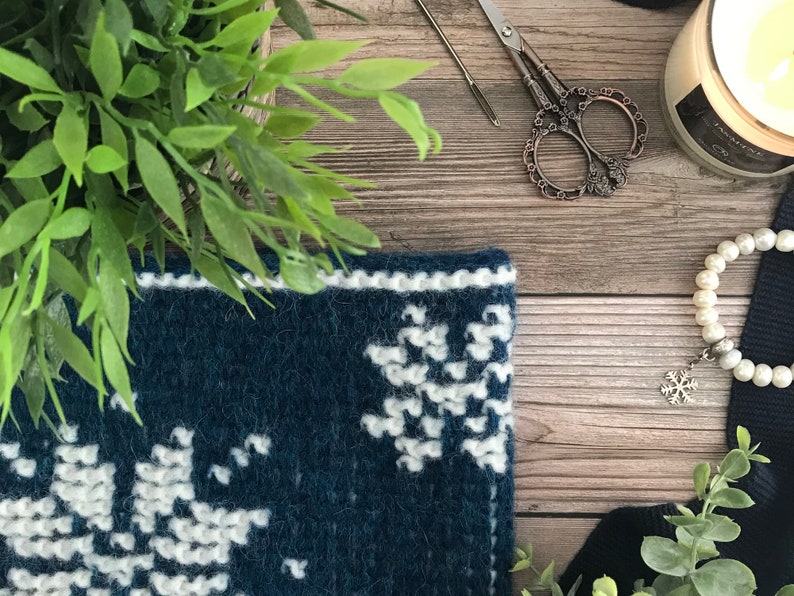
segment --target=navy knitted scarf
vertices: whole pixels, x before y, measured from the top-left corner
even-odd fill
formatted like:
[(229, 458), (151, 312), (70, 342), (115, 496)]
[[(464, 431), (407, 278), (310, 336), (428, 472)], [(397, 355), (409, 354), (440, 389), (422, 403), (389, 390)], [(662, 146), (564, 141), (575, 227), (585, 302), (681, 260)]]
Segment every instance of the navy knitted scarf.
[(133, 301), (129, 347), (136, 364), (131, 371), (135, 402), (144, 426), (136, 426), (119, 395), (111, 397), (100, 415), (94, 391), (68, 371), (60, 393), (69, 419), (59, 443), (48, 429), (33, 430), (21, 416), (22, 433), (8, 423), (0, 436), (0, 594), (167, 596), (217, 594), (260, 596), (307, 595), (509, 594), (513, 543), (512, 409), (508, 392), (512, 371), (509, 357), (514, 325), (514, 272), (504, 252), (492, 250), (471, 254), (433, 256), (384, 254), (349, 261), (350, 276), (339, 270), (327, 279), (329, 288), (312, 297), (277, 288), (272, 295), (273, 309), (252, 298), (253, 320), (243, 307), (193, 275), (179, 262), (169, 262), (168, 273), (139, 272), (143, 301)]
[[(727, 416), (726, 440), (729, 448), (737, 448), (735, 430), (738, 425), (748, 427), (754, 442), (761, 442), (761, 451), (773, 461), (768, 465), (756, 465), (740, 486), (750, 494), (757, 504), (746, 510), (731, 510), (731, 516), (743, 529), (736, 542), (719, 544), (722, 555), (741, 561), (754, 571), (760, 596), (772, 595), (785, 584), (794, 581), (794, 508), (791, 503), (794, 495), (794, 386), (782, 390), (771, 386), (760, 388), (751, 383), (734, 381)], [(566, 571), (561, 582), (563, 586), (570, 585), (579, 574), (584, 574), (584, 586), (606, 573), (617, 580), (622, 593), (630, 593), (633, 582), (639, 578), (651, 579), (653, 575), (639, 556), (643, 536), (658, 535), (674, 538), (672, 528), (661, 516), (676, 512), (672, 504), (646, 508), (621, 508), (610, 513), (596, 528)], [(772, 250), (763, 253), (754, 291), (740, 342), (743, 355), (754, 362), (777, 364), (794, 362), (794, 264), (792, 254)], [(794, 229), (794, 184), (782, 197), (775, 221), (771, 227), (775, 230)]]

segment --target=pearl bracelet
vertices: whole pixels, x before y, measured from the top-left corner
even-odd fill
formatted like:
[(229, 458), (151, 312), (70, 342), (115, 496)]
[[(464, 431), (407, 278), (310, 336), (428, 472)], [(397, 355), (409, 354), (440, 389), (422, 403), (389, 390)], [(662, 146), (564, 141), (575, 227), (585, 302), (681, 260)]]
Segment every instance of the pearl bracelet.
[(749, 359), (745, 359), (733, 340), (727, 337), (724, 326), (718, 322), (719, 314), (715, 307), (717, 300), (716, 290), (719, 285), (719, 274), (725, 271), (728, 262), (732, 262), (742, 255), (748, 255), (756, 251), (767, 251), (775, 248), (782, 252), (794, 252), (794, 231), (787, 229), (776, 233), (768, 228), (761, 228), (752, 234), (746, 233), (739, 234), (735, 239), (721, 242), (714, 253), (705, 258), (705, 269), (699, 272), (694, 280), (699, 290), (694, 292), (692, 301), (697, 308), (695, 320), (702, 328), (702, 337), (709, 346), (702, 351), (698, 358), (690, 362), (687, 368), (668, 372), (665, 377), (668, 383), (661, 386), (661, 391), (672, 405), (691, 401), (692, 394), (697, 388), (697, 380), (689, 376), (693, 366), (702, 360), (712, 361), (716, 360), (721, 368), (732, 371), (735, 379), (745, 382), (752, 381), (756, 386), (763, 387), (770, 385), (780, 388), (790, 387), (794, 378), (794, 366), (781, 365), (772, 367), (764, 363), (756, 364)]

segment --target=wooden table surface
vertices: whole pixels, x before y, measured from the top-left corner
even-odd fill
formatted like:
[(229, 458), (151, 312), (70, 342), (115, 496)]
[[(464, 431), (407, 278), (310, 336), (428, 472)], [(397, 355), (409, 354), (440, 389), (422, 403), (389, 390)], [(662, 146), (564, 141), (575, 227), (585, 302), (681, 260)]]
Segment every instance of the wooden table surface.
[[(725, 411), (731, 376), (715, 367), (702, 367), (696, 404), (670, 407), (658, 391), (665, 371), (682, 366), (703, 347), (690, 298), (704, 258), (720, 241), (770, 224), (786, 180), (738, 181), (716, 177), (684, 157), (665, 128), (660, 110), (659, 81), (670, 45), (697, 3), (692, 0), (665, 11), (647, 11), (608, 0), (498, 0), (499, 6), (563, 81), (597, 87), (605, 85), (621, 88), (639, 104), (650, 125), (650, 137), (642, 156), (631, 164), (628, 185), (610, 198), (585, 197), (571, 203), (545, 200), (527, 178), (521, 156), (535, 108), (475, 0), (427, 0), (427, 4), (502, 119), (498, 129), (484, 116), (457, 68), (413, 0), (366, 0), (350, 5), (371, 20), (364, 25), (332, 10), (314, 7), (309, 10), (319, 38), (375, 40), (356, 55), (360, 57), (397, 56), (437, 61), (439, 65), (400, 89), (420, 103), (428, 122), (443, 134), (444, 151), (420, 164), (412, 143), (371, 103), (339, 98), (333, 103), (359, 119), (354, 126), (329, 120), (310, 133), (311, 140), (353, 147), (325, 163), (339, 171), (377, 183), (378, 189), (357, 192), (364, 205), (343, 210), (378, 232), (387, 251), (468, 251), (496, 245), (510, 252), (518, 274), (518, 328), (513, 351), (515, 370), (513, 395), (516, 417), (515, 505), (517, 542), (533, 541), (539, 564), (555, 558), (562, 569), (600, 518), (614, 507), (688, 500), (692, 495), (690, 472), (697, 460), (716, 461), (725, 450)], [(723, 275), (719, 293), (722, 319), (732, 337), (740, 335), (758, 261), (753, 255), (739, 260)], [(279, 27), (274, 33), (275, 48), (295, 39), (291, 32)]]

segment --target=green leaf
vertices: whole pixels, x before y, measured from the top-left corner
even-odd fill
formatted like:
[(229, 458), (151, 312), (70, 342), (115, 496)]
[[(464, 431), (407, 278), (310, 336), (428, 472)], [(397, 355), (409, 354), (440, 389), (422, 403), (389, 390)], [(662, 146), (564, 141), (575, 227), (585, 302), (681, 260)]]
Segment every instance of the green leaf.
[(532, 596), (532, 595), (525, 587), (521, 592), (521, 596)]
[(110, 147), (114, 150), (122, 157), (125, 162), (125, 166), (114, 172), (114, 176), (118, 179), (123, 189), (127, 189), (128, 165), (129, 155), (126, 135), (123, 128), (108, 114), (103, 109), (99, 109), (102, 143)]
[(735, 509), (741, 509), (750, 507), (755, 504), (751, 497), (745, 492), (739, 489), (727, 487), (715, 492), (711, 496), (711, 502), (713, 505)]
[(84, 300), (87, 289), (87, 285), (84, 279), (77, 270), (72, 262), (55, 249), (50, 249), (50, 266), (49, 277), (51, 282), (56, 286), (80, 302)]
[(210, 194), (205, 194), (199, 204), (207, 226), (215, 239), (224, 249), (229, 256), (261, 279), (265, 279), (267, 276), (260, 258), (255, 250), (250, 233), (241, 215), (240, 211), (229, 206), (221, 199)]
[(123, 51), (126, 56), (131, 40), (131, 36), (133, 28), (133, 20), (132, 15), (124, 0), (105, 0), (106, 18), (107, 29), (114, 37)]
[(279, 10), (279, 15), (282, 21), (305, 40), (314, 39), (315, 36), (311, 22), (300, 4), (297, 0), (275, 0), (275, 5)]
[(271, 114), (266, 121), (264, 128), (270, 133), (281, 138), (293, 138), (302, 136), (322, 120), (318, 115), (300, 110), (285, 110)]
[(664, 516), (665, 520), (677, 527), (684, 528), (693, 535), (698, 536), (712, 527), (712, 523), (708, 520), (699, 517), (679, 516)]
[(143, 0), (143, 4), (145, 5), (158, 27), (165, 25), (169, 15), (169, 0)]
[(325, 289), (325, 284), (318, 276), (317, 268), (315, 264), (304, 255), (296, 254), (291, 252), (286, 254), (280, 255), (279, 264), (280, 274), (285, 283), (294, 290), (306, 294), (313, 294)]
[(701, 596), (692, 584), (687, 583), (671, 591), (667, 592), (660, 592), (666, 596)]
[(149, 95), (157, 90), (160, 84), (160, 77), (158, 71), (145, 64), (137, 63), (132, 67), (123, 83), (119, 89), (119, 94), (131, 98), (140, 98)]
[(88, 210), (78, 207), (69, 208), (57, 218), (52, 221), (45, 227), (44, 232), (48, 237), (54, 240), (60, 240), (82, 236), (89, 229), (91, 221), (91, 214)]
[(687, 517), (695, 517), (695, 515), (692, 510), (685, 506), (680, 504), (676, 504), (676, 509), (683, 515)]
[(74, 178), (78, 186), (82, 186), (83, 174), (83, 166), (86, 158), (88, 141), (88, 131), (85, 121), (74, 109), (70, 104), (64, 104), (54, 126), (53, 140), (55, 147), (61, 159)]
[(318, 215), (318, 220), (333, 233), (342, 238), (358, 245), (370, 248), (378, 248), (381, 246), (380, 241), (374, 233), (363, 225), (351, 219), (339, 216)]
[(9, 120), (18, 130), (28, 132), (34, 132), (39, 130), (49, 122), (43, 117), (38, 110), (30, 104), (20, 104), (20, 102), (16, 102), (8, 107), (5, 112)]
[(430, 147), (430, 140), (428, 137), (427, 128), (423, 121), (418, 119), (415, 111), (406, 106), (403, 99), (391, 94), (379, 96), (379, 103), (386, 114), (399, 126), (409, 134), (417, 147), (419, 151), (419, 159), (424, 160)]
[(86, 291), (85, 297), (78, 312), (77, 323), (78, 326), (83, 324), (90, 316), (94, 314), (100, 305), (101, 297), (99, 291), (93, 286)]
[(105, 145), (97, 145), (88, 152), (86, 159), (86, 165), (94, 172), (99, 174), (110, 173), (122, 168), (127, 164), (127, 160), (122, 157), (116, 150), (109, 146)]
[(232, 143), (232, 150), (241, 147), (240, 151), (248, 161), (256, 177), (256, 182), (261, 186), (271, 190), (278, 195), (296, 198), (303, 198), (306, 194), (304, 190), (296, 181), (295, 170), (286, 164), (278, 157), (269, 151), (261, 147), (242, 147), (238, 144)]
[(736, 431), (736, 435), (739, 448), (747, 453), (750, 449), (751, 441), (751, 437), (749, 431), (744, 426), (738, 425)]
[(55, 343), (68, 364), (84, 379), (95, 388), (100, 389), (103, 385), (96, 375), (96, 370), (94, 366), (94, 362), (88, 350), (81, 340), (69, 329), (61, 326), (50, 320), (49, 327), (52, 332)]
[(343, 41), (311, 39), (290, 44), (281, 49), (274, 52), (264, 61), (264, 66), (267, 71), (284, 74), (289, 73), (295, 73), (312, 72), (326, 68), (338, 62), (370, 42), (366, 41)]
[(567, 594), (567, 596), (576, 596), (576, 595), (581, 584), (583, 580), (583, 576), (579, 575), (574, 583), (569, 590)]
[(141, 425), (141, 420), (135, 408), (127, 367), (121, 352), (112, 334), (107, 329), (103, 329), (100, 335), (100, 347), (104, 370), (107, 377), (110, 383), (122, 398), (128, 409), (137, 423)]
[(514, 550), (515, 554), (518, 559), (527, 559), (527, 554), (520, 548), (516, 547)]
[(711, 473), (711, 467), (709, 463), (705, 462), (700, 462), (693, 468), (693, 480), (697, 497), (702, 500), (705, 496), (705, 493)]
[(37, 178), (45, 175), (55, 170), (63, 163), (58, 153), (52, 140), (48, 139), (43, 141), (31, 149), (6, 173), (6, 177), (11, 178)]
[(196, 268), (200, 274), (219, 290), (232, 298), (244, 306), (248, 307), (247, 303), (242, 291), (239, 287), (225, 272), (223, 268), (217, 260), (202, 256), (193, 262)]
[(126, 348), (127, 344), (130, 309), (129, 296), (125, 285), (118, 272), (104, 258), (100, 263), (100, 270), (98, 284), (103, 306), (102, 311), (105, 316), (118, 344), (129, 359)]
[(197, 9), (195, 8), (190, 10), (194, 14), (207, 16), (219, 14), (244, 4), (250, 0), (226, 0), (221, 2), (215, 6), (211, 6), (206, 8)]
[(794, 596), (794, 584), (789, 584), (784, 586), (776, 592), (775, 596)]
[(21, 381), (19, 385), (25, 396), (26, 403), (28, 410), (36, 428), (38, 428), (39, 420), (45, 403), (46, 393), (44, 375), (37, 360), (37, 353), (35, 348), (30, 348), (23, 368)]
[[(719, 554), (713, 541), (704, 539), (698, 536), (697, 546), (696, 548), (699, 559), (703, 559), (712, 558), (718, 556)], [(677, 527), (675, 535), (678, 542), (691, 549), (696, 538), (690, 533), (691, 528), (681, 527)]]
[(131, 39), (139, 45), (147, 49), (158, 52), (168, 52), (169, 48), (161, 43), (157, 38), (141, 30), (133, 29), (131, 33)]
[(196, 149), (204, 149), (213, 148), (221, 144), (235, 132), (236, 126), (208, 125), (177, 127), (170, 130), (167, 136), (168, 141), (182, 147)]
[(111, 101), (116, 95), (122, 83), (123, 73), (118, 41), (105, 27), (105, 13), (100, 11), (91, 44), (89, 60), (90, 69), (106, 101)]
[(115, 270), (125, 281), (130, 288), (135, 288), (135, 280), (126, 243), (108, 210), (100, 208), (93, 212), (92, 227), (92, 246), (97, 249), (101, 257), (108, 260)]
[(686, 581), (681, 577), (675, 577), (668, 575), (660, 575), (653, 581), (652, 585), (653, 589), (660, 595), (666, 595), (685, 585)]
[(198, 70), (194, 68), (188, 71), (186, 78), (186, 105), (185, 110), (190, 111), (203, 103), (213, 96), (217, 88), (206, 84), (202, 79)]
[(756, 454), (751, 454), (747, 456), (749, 460), (754, 461), (765, 464), (771, 463), (771, 460), (767, 457), (762, 455)]
[(756, 588), (755, 578), (751, 570), (745, 565), (737, 561), (729, 559), (720, 559), (708, 562), (691, 573), (690, 577), (692, 583), (701, 596), (747, 596), (753, 594)]
[(560, 587), (558, 583), (554, 582), (555, 583), (552, 583), (550, 587), (552, 596), (564, 596), (564, 594), (561, 587)]
[(4, 288), (0, 288), (0, 321), (5, 317), (7, 309), (10, 303), (16, 289), (14, 286), (9, 286)]
[(611, 578), (606, 575), (593, 581), (593, 596), (618, 596), (618, 592), (616, 582)]
[(531, 564), (529, 560), (525, 559), (521, 559), (515, 563), (513, 567), (508, 571), (512, 573), (520, 571), (529, 568)]
[(741, 529), (739, 525), (729, 518), (725, 516), (711, 513), (704, 517), (712, 523), (712, 528), (702, 535), (703, 538), (717, 542), (729, 542), (734, 540), (740, 535)]
[(2, 75), (34, 89), (51, 92), (61, 95), (62, 91), (52, 77), (42, 68), (29, 59), (23, 56), (0, 47), (0, 75)]
[(419, 75), (438, 63), (433, 62), (410, 60), (399, 58), (374, 58), (361, 61), (351, 66), (337, 78), (338, 82), (369, 91), (385, 91), (398, 86)]
[(539, 580), (540, 584), (548, 588), (553, 584), (554, 578), (555, 562), (551, 561), (541, 573)]
[(225, 47), (237, 45), (244, 45), (249, 47), (263, 35), (263, 34), (270, 26), (278, 12), (276, 9), (271, 11), (259, 11), (243, 15), (233, 21), (223, 29), (212, 39), (200, 45), (203, 47), (215, 46), (220, 47)]
[(690, 572), (690, 549), (670, 539), (658, 536), (646, 536), (643, 540), (641, 547), (641, 556), (645, 563), (652, 569), (660, 573), (677, 577), (684, 577)]
[(182, 233), (186, 235), (186, 223), (180, 194), (175, 176), (169, 164), (157, 148), (141, 136), (136, 136), (135, 145), (136, 164), (144, 186), (154, 201), (162, 208), (165, 213), (177, 226)]
[(35, 237), (48, 221), (52, 206), (48, 199), (43, 199), (24, 204), (12, 212), (0, 228), (0, 258), (16, 250)]
[(141, 204), (141, 205), (136, 216), (133, 233), (134, 237), (145, 237), (159, 226), (160, 222), (155, 215), (148, 201)]
[(750, 471), (750, 465), (748, 457), (746, 453), (740, 449), (733, 449), (728, 453), (720, 464), (718, 469), (720, 473), (728, 479), (735, 480), (744, 476)]

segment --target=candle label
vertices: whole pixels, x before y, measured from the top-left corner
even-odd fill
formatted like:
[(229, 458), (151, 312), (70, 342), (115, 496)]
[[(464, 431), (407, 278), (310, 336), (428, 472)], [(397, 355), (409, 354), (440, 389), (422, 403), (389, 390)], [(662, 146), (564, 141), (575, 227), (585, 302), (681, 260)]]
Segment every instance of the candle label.
[(736, 169), (751, 173), (770, 174), (780, 171), (794, 164), (794, 157), (778, 154), (764, 149), (746, 140), (730, 128), (715, 111), (709, 102), (701, 86), (699, 85), (676, 105), (676, 110), (685, 128), (702, 149), (719, 161)]

